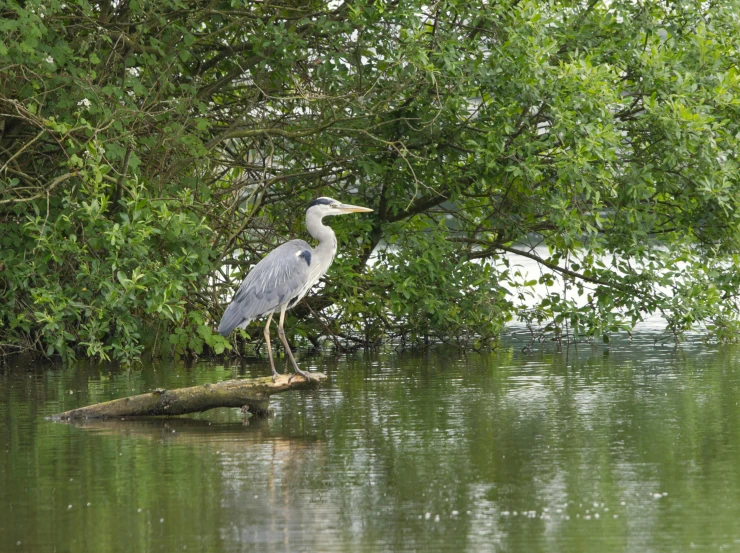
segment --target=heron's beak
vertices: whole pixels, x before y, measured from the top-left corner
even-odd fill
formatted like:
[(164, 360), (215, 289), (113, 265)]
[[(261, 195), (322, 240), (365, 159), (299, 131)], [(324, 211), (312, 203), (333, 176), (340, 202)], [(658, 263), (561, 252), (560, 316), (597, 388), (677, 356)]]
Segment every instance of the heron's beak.
[(357, 206), (346, 204), (342, 204), (339, 209), (344, 213), (363, 212), (372, 212), (373, 210), (365, 207)]

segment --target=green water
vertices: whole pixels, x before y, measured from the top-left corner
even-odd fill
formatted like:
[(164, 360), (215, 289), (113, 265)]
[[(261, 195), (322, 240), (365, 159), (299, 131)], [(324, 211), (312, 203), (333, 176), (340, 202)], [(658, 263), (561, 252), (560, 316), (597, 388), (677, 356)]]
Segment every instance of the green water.
[(269, 373), (265, 362), (254, 361), (238, 368), (212, 364), (143, 366), (130, 371), (103, 366), (51, 367), (12, 365), (0, 368), (0, 552), (107, 552), (184, 551), (215, 552), (514, 551), (519, 552), (740, 551), (740, 349), (697, 345), (678, 349), (641, 345), (525, 354), (515, 350), (486, 355), (360, 355), (344, 358), (302, 357), (303, 366), (329, 373), (331, 382), (319, 390), (289, 393), (273, 397), (274, 418), (245, 423), (237, 410), (219, 410), (199, 417), (164, 420), (92, 422), (75, 425), (44, 420), (55, 412), (159, 387), (175, 387)]

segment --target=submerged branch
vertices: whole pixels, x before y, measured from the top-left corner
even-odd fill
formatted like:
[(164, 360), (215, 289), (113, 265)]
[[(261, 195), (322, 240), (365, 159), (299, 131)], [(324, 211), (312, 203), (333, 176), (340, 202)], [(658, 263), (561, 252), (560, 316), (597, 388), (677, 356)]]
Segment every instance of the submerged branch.
[(275, 382), (269, 377), (226, 381), (215, 384), (206, 384), (192, 387), (169, 390), (159, 390), (75, 409), (54, 415), (50, 419), (61, 420), (99, 418), (155, 416), (171, 416), (204, 411), (219, 407), (247, 407), (250, 412), (260, 415), (268, 414), (269, 395), (295, 389), (301, 389), (316, 385), (326, 380), (327, 376), (321, 373), (312, 373), (310, 382), (300, 375), (290, 376), (280, 374)]

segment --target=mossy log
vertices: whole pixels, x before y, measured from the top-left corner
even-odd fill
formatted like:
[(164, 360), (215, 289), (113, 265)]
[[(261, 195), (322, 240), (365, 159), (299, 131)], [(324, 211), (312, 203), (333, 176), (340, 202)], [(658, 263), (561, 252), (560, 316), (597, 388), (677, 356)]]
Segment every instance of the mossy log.
[(218, 383), (168, 390), (156, 390), (152, 392), (105, 402), (75, 409), (54, 415), (51, 419), (58, 420), (155, 416), (171, 416), (203, 411), (220, 407), (244, 407), (251, 413), (262, 416), (268, 414), (269, 395), (290, 390), (311, 387), (327, 379), (323, 373), (312, 373), (310, 382), (300, 375), (280, 375), (274, 383), (271, 377), (249, 379), (231, 380)]

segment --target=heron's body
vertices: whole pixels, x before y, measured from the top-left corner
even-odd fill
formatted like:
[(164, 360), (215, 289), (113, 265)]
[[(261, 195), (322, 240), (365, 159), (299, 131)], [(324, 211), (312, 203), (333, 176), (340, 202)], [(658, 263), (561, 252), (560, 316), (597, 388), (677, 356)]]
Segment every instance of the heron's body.
[(280, 318), (278, 328), (280, 337), (297, 373), (309, 376), (298, 369), (283, 332), (283, 321), (286, 310), (295, 306), (321, 278), (327, 271), (332, 263), (337, 250), (336, 237), (332, 229), (322, 223), (323, 217), (347, 213), (373, 210), (344, 204), (330, 198), (319, 198), (310, 204), (306, 213), (306, 224), (308, 232), (319, 242), (314, 249), (306, 241), (298, 239), (286, 242), (265, 256), (247, 275), (224, 313), (218, 328), (219, 333), (225, 336), (235, 328), (243, 328), (260, 315), (269, 315), (265, 329), (265, 335), (273, 376), (277, 374), (274, 367), (269, 336), (269, 326), (273, 313), (280, 312)]

